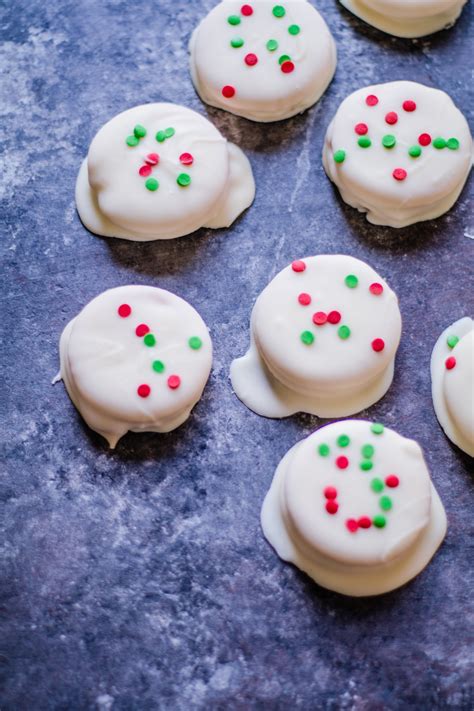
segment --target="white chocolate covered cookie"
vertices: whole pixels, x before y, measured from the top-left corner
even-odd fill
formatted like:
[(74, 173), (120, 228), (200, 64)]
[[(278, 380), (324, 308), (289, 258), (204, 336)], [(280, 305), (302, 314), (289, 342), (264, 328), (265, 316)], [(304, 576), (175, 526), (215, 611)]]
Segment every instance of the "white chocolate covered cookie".
[(435, 412), (439, 422), (449, 439), (460, 448), (474, 458), (474, 323), (471, 318), (465, 317), (455, 322), (441, 334), (434, 347), (431, 359), (432, 394)]
[(369, 24), (389, 34), (399, 37), (412, 38), (425, 36), (446, 28), (452, 26), (460, 15), (466, 0), (340, 0), (341, 4), (355, 15)]
[(403, 437), (382, 425), (363, 421), (347, 420), (325, 426), (294, 446), (280, 462), (262, 508), (261, 521), (264, 535), (282, 559), (293, 563), (324, 587), (347, 595), (360, 596), (381, 594), (399, 587), (417, 575), (428, 564), (446, 534), (446, 514), (433, 485), (420, 446), (414, 441)]
[(459, 197), (471, 169), (473, 148), (471, 134), (465, 118), (446, 93), (414, 82), (398, 81), (357, 90), (343, 101), (327, 131), (323, 153), (323, 162), (327, 175), (337, 186), (344, 201), (367, 215), (367, 219), (370, 223), (400, 228), (421, 221), (436, 218), (449, 210)]
[(98, 235), (141, 241), (176, 238), (190, 233), (202, 227), (218, 228), (227, 227), (254, 201), (255, 187), (252, 171), (248, 160), (240, 148), (228, 142), (206, 118), (187, 108), (173, 104), (155, 103), (136, 107), (119, 114), (103, 126), (92, 141), (87, 158), (82, 164), (76, 184), (76, 203), (80, 218), (87, 228)]
[(322, 255), (295, 261), (276, 276), (258, 297), (252, 313), (250, 348), (245, 356), (233, 361), (231, 368), (231, 381), (235, 392), (245, 405), (258, 414), (268, 417), (281, 418), (301, 411), (324, 417), (342, 417), (361, 411), (380, 399), (388, 389), (393, 379), (394, 360), (401, 336), (401, 318), (396, 295), (372, 268), (360, 260), (345, 255)]
[(94, 299), (66, 326), (60, 341), (60, 373), (71, 399), (88, 425), (106, 439), (112, 449), (127, 431), (169, 432), (184, 422), (199, 399), (209, 376), (212, 359), (212, 344), (206, 325), (195, 309), (180, 297), (162, 289), (146, 286), (123, 286), (106, 291)]
[(280, 3), (270, 0), (254, 0), (246, 4), (235, 0), (224, 0), (207, 15), (194, 32), (190, 44), (192, 78), (197, 92), (204, 102), (252, 120), (266, 122), (281, 120), (302, 112), (315, 103), (322, 95), (333, 77), (336, 66), (336, 50), (334, 41), (324, 20), (308, 0), (284, 0)]

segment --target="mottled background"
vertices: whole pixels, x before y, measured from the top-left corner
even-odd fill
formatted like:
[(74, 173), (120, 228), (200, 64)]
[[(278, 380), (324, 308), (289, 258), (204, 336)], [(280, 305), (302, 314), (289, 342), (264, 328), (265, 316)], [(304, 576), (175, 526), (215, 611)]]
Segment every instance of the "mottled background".
[[(325, 129), (338, 104), (350, 91), (364, 84), (407, 78), (445, 89), (467, 115), (473, 106), (470, 73), (469, 6), (454, 29), (417, 41), (390, 38), (356, 20), (332, 0), (317, 1), (338, 43), (339, 61), (336, 78), (319, 104), (303, 115), (280, 124), (258, 125), (203, 106), (194, 92), (187, 69), (187, 44), (191, 31), (214, 0), (142, 0), (4, 0), (1, 4), (1, 89), (3, 260), (2, 406), (6, 409), (1, 477), (1, 617), (0, 650), (2, 710), (306, 709), (467, 709), (473, 707), (472, 478), (469, 459), (448, 442), (438, 425), (430, 402), (429, 355), (440, 330), (473, 310), (472, 277), (474, 227), (469, 221), (467, 188), (455, 208), (441, 219), (399, 231), (372, 226), (340, 200), (322, 171), (320, 155)], [(383, 400), (361, 416), (376, 419), (421, 442), (449, 517), (449, 535), (433, 562), (412, 584), (377, 599), (352, 600), (321, 589), (295, 569), (280, 561), (263, 538), (259, 526), (259, 510), (278, 461), (290, 446), (322, 423), (306, 415), (273, 422), (252, 414), (233, 396), (227, 376), (232, 358), (246, 351), (250, 306), (267, 281), (293, 258), (320, 252), (344, 252), (368, 260), (400, 295), (404, 326), (394, 385)], [(74, 186), (79, 165), (96, 130), (114, 114), (139, 103), (157, 100), (178, 101), (208, 115), (228, 138), (242, 145), (251, 159), (258, 187), (255, 205), (229, 230), (199, 232), (179, 240), (143, 244), (95, 237), (84, 229), (75, 213)], [(214, 368), (204, 396), (186, 425), (168, 435), (127, 435), (114, 452), (81, 422), (62, 385), (50, 386), (58, 367), (57, 343), (64, 325), (93, 297), (108, 287), (131, 283), (168, 287), (190, 301), (210, 324), (215, 346)]]

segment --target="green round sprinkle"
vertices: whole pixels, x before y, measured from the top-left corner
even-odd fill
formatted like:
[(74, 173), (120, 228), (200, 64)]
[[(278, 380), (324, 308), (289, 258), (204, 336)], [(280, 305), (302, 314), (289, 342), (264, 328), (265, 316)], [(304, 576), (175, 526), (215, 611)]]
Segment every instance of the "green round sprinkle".
[(294, 24), (289, 26), (288, 31), (291, 35), (298, 35), (300, 32), (300, 28), (298, 25)]
[(163, 362), (159, 360), (155, 360), (152, 364), (153, 369), (158, 373), (160, 373), (164, 372), (165, 368), (165, 366)]
[(285, 54), (280, 56), (278, 61), (280, 65), (287, 61), (291, 61), (291, 57), (288, 55)]
[(154, 178), (148, 178), (145, 183), (145, 186), (149, 191), (153, 191), (152, 192), (157, 190), (159, 186), (159, 181)]
[(422, 152), (422, 150), (420, 146), (414, 145), (410, 147), (408, 152), (410, 156), (416, 158), (420, 156)]
[(389, 149), (394, 147), (396, 144), (396, 138), (394, 135), (388, 134), (383, 136), (382, 140), (382, 144), (385, 148)]
[(230, 43), (233, 48), (239, 48), (243, 46), (244, 44), (244, 40), (240, 37), (236, 37), (232, 39)]
[(362, 455), (365, 459), (371, 459), (375, 451), (373, 446), (369, 444), (365, 444), (361, 449)]
[(169, 127), (165, 129), (164, 134), (166, 139), (170, 138), (175, 135), (175, 130), (173, 127)]
[(370, 484), (372, 490), (376, 493), (380, 493), (384, 488), (384, 482), (379, 478), (373, 478)]
[(276, 50), (277, 49), (279, 45), (278, 41), (274, 39), (270, 39), (266, 44), (267, 49), (272, 52)]
[(460, 144), (458, 139), (454, 138), (449, 138), (446, 143), (447, 147), (451, 150), (455, 150), (459, 149)]
[(134, 135), (138, 138), (142, 138), (146, 136), (147, 132), (145, 128), (141, 125), (136, 125), (134, 128)]
[(333, 156), (335, 162), (338, 163), (343, 163), (345, 159), (346, 155), (346, 153), (344, 150), (340, 149), (335, 152)]
[(377, 435), (382, 434), (384, 431), (384, 425), (380, 423), (373, 423), (371, 426), (371, 432)]
[(446, 140), (440, 137), (436, 138), (435, 138), (433, 142), (433, 146), (437, 149), (444, 149), (447, 145), (447, 144)]
[(306, 345), (311, 345), (314, 341), (314, 335), (309, 331), (303, 331), (300, 336), (301, 341)]
[(134, 147), (138, 145), (139, 141), (139, 140), (135, 135), (131, 135), (126, 138), (126, 144), (131, 147)]
[(199, 350), (202, 346), (202, 340), (198, 337), (196, 336), (189, 338), (188, 343), (189, 347), (194, 350)]
[(382, 510), (387, 511), (391, 509), (392, 507), (392, 500), (387, 496), (382, 496), (379, 501), (379, 504)]
[(383, 528), (386, 524), (386, 520), (384, 516), (380, 515), (376, 515), (372, 520), (373, 525), (379, 528)]
[(233, 26), (239, 25), (241, 21), (241, 18), (237, 15), (230, 15), (227, 19), (228, 23)]
[(157, 132), (155, 137), (157, 141), (161, 143), (165, 141), (166, 140), (166, 136), (164, 131), (161, 130)]
[(363, 148), (367, 148), (371, 146), (371, 139), (366, 136), (361, 136), (358, 140), (358, 145)]
[(178, 185), (182, 187), (186, 187), (190, 185), (191, 181), (191, 176), (186, 173), (182, 173), (178, 175), (177, 180)]
[(359, 465), (360, 469), (363, 471), (368, 471), (372, 469), (373, 467), (373, 462), (369, 460), (363, 460)]
[(330, 453), (330, 449), (328, 445), (324, 443), (320, 445), (319, 444), (318, 451), (320, 455), (320, 456), (325, 457), (329, 455)]
[(273, 14), (276, 18), (281, 18), (285, 16), (286, 12), (283, 6), (279, 5), (275, 5), (272, 10)]
[(459, 341), (459, 339), (457, 336), (453, 335), (447, 337), (447, 344), (450, 349), (454, 348)]
[(344, 340), (348, 339), (351, 334), (350, 328), (348, 326), (344, 325), (338, 328), (338, 336), (343, 340)]
[(338, 437), (337, 442), (338, 446), (343, 447), (345, 447), (349, 445), (350, 444), (350, 440), (349, 436), (346, 435), (342, 435)]
[(149, 347), (153, 347), (156, 343), (156, 339), (154, 335), (150, 333), (149, 333), (145, 335), (143, 340), (145, 345)]
[(354, 288), (358, 286), (358, 277), (352, 274), (351, 274), (347, 276), (346, 275), (345, 282), (346, 286), (350, 288)]

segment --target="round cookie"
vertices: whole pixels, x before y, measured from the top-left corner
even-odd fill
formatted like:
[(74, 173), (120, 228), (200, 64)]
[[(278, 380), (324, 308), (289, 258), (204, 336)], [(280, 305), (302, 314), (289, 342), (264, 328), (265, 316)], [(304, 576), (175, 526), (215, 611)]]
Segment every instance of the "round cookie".
[(255, 121), (267, 122), (285, 119), (304, 111), (321, 97), (333, 77), (336, 66), (336, 50), (335, 43), (323, 18), (307, 0), (288, 0), (277, 3), (272, 0), (254, 0), (248, 3), (231, 0), (222, 0), (194, 30), (190, 44), (190, 64), (193, 83), (202, 100), (208, 104)]
[(340, 0), (341, 4), (355, 15), (369, 24), (389, 34), (399, 37), (412, 38), (424, 36), (452, 26), (460, 15), (466, 0)]
[(414, 82), (396, 81), (357, 90), (342, 102), (327, 131), (323, 153), (323, 162), (327, 175), (337, 186), (344, 201), (367, 215), (367, 219), (370, 223), (400, 228), (421, 221), (436, 218), (449, 210), (457, 200), (468, 177), (472, 163), (472, 139), (467, 121), (446, 93)]
[(444, 331), (438, 339), (432, 352), (431, 363), (432, 394), (434, 407), (438, 421), (450, 440), (469, 455), (474, 458), (474, 323), (471, 318), (466, 317), (457, 321)]
[(422, 451), (416, 442), (405, 438), (380, 424), (365, 421), (347, 420), (325, 426), (294, 446), (280, 462), (262, 508), (261, 521), (264, 535), (282, 559), (293, 563), (325, 588), (351, 596), (377, 595), (395, 589), (414, 577), (426, 566), (445, 536), (447, 515), (432, 484)]
[(238, 147), (228, 142), (206, 118), (185, 107), (163, 102), (138, 106), (119, 114), (103, 126), (92, 141), (87, 158), (82, 164), (76, 184), (76, 203), (80, 218), (89, 230), (99, 235), (141, 241), (176, 238), (190, 233), (202, 227), (218, 228), (227, 227), (254, 201), (255, 185), (249, 161)]
[(341, 417), (356, 413), (370, 406), (385, 394), (393, 380), (394, 360), (401, 336), (401, 318), (396, 295), (372, 268), (360, 260), (345, 255), (322, 255), (297, 260), (280, 272), (261, 293), (256, 302), (251, 316), (251, 344), (245, 356), (232, 362), (231, 379), (235, 393), (245, 405), (258, 414), (268, 417), (281, 418), (301, 411), (322, 417)]
[(123, 286), (106, 291), (94, 299), (66, 326), (60, 341), (60, 373), (71, 399), (89, 426), (104, 437), (112, 449), (127, 431), (169, 432), (184, 422), (199, 399), (209, 376), (212, 359), (212, 344), (206, 325), (195, 309), (180, 297), (162, 289), (146, 286)]

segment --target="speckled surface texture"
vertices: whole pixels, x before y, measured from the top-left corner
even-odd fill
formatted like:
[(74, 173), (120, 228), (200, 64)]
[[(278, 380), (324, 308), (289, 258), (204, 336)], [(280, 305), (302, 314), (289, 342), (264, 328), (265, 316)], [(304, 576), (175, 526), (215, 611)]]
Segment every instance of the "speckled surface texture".
[[(339, 62), (336, 79), (316, 108), (283, 124), (259, 125), (204, 107), (194, 93), (187, 69), (187, 44), (192, 28), (214, 1), (163, 0), (135, 3), (122, 0), (6, 0), (1, 7), (1, 95), (2, 168), (0, 178), (3, 224), (2, 406), (5, 411), (0, 486), (1, 614), (0, 618), (1, 711), (203, 709), (467, 709), (473, 706), (472, 462), (446, 440), (436, 421), (430, 398), (429, 357), (439, 331), (472, 310), (473, 225), (469, 223), (468, 188), (454, 209), (441, 219), (399, 231), (369, 226), (361, 215), (342, 204), (323, 172), (320, 155), (325, 128), (341, 100), (357, 86), (407, 77), (447, 90), (467, 116), (472, 103), (468, 6), (454, 29), (420, 41), (391, 39), (359, 22), (332, 0), (317, 2), (338, 42)], [(229, 362), (247, 348), (249, 313), (254, 300), (269, 279), (294, 258), (320, 252), (343, 252), (363, 258), (387, 278), (400, 297), (404, 326), (394, 385), (383, 400), (362, 416), (376, 419), (421, 442), (450, 521), (447, 539), (430, 566), (410, 585), (378, 599), (351, 600), (320, 589), (296, 569), (280, 561), (260, 534), (259, 509), (279, 459), (293, 444), (321, 423), (306, 415), (273, 422), (250, 413), (233, 395), (228, 380)], [(83, 228), (74, 209), (74, 184), (79, 165), (95, 132), (113, 115), (136, 104), (157, 99), (181, 103), (208, 114), (226, 136), (244, 147), (253, 165), (258, 189), (255, 205), (228, 231), (203, 231), (175, 241), (143, 244), (97, 238)], [(49, 384), (58, 369), (57, 341), (64, 326), (89, 300), (104, 289), (127, 283), (151, 284), (173, 290), (195, 305), (212, 329), (216, 358), (206, 393), (187, 424), (169, 435), (126, 435), (114, 453), (83, 424), (61, 384)]]

